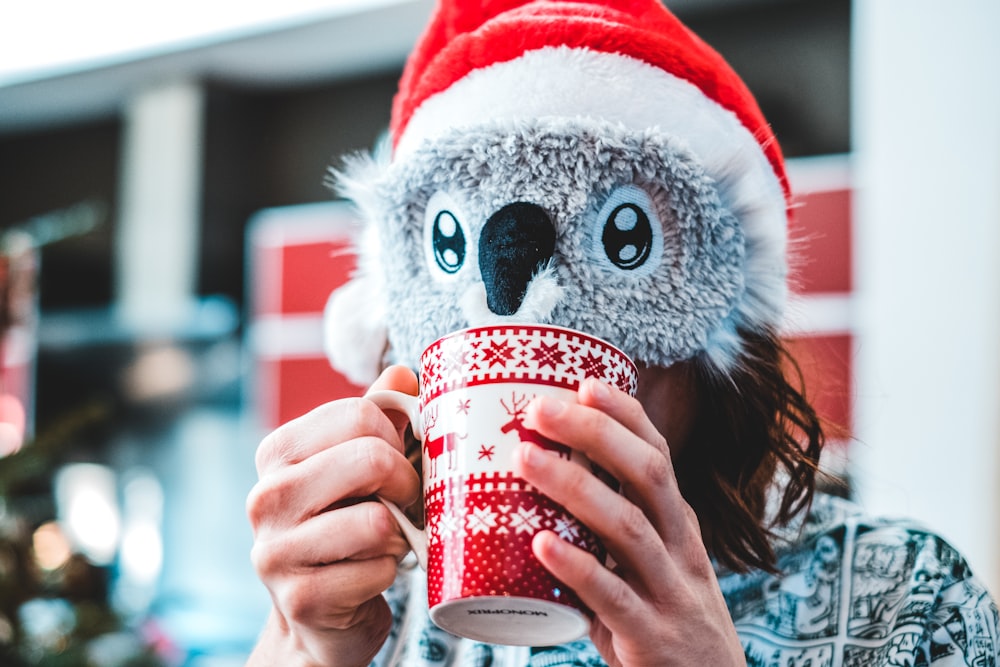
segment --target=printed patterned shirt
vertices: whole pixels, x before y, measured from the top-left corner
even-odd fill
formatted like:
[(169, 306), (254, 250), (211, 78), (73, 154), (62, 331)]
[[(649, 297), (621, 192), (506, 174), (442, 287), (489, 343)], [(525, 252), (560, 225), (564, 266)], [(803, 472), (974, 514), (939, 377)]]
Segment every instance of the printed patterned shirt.
[[(1000, 612), (983, 585), (975, 578), (960, 553), (938, 536), (910, 522), (867, 518), (853, 503), (818, 494), (809, 515), (795, 527), (786, 528), (777, 547), (779, 576), (758, 572), (741, 575), (718, 570), (719, 582), (744, 647), (749, 667), (1000, 667)], [(371, 667), (606, 667), (592, 643), (583, 640), (560, 646), (535, 648), (488, 645), (452, 637), (432, 624), (426, 612), (426, 591), (423, 573), (411, 565), (402, 568), (395, 584), (386, 594), (396, 619), (390, 637)]]

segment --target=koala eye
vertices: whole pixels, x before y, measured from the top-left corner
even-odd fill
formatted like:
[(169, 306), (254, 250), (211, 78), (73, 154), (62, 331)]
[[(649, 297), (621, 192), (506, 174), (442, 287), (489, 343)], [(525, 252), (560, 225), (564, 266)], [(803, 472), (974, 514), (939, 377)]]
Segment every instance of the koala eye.
[(605, 202), (596, 219), (597, 228), (593, 237), (595, 257), (609, 268), (621, 271), (633, 272), (637, 275), (645, 275), (652, 272), (659, 263), (662, 255), (663, 237), (662, 227), (649, 195), (639, 187), (626, 184), (615, 189)]
[(448, 210), (442, 210), (435, 215), (432, 225), (432, 246), (436, 263), (445, 272), (450, 274), (458, 271), (464, 263), (465, 257), (465, 235), (454, 213)]
[(438, 279), (447, 279), (458, 273), (465, 266), (468, 249), (468, 236), (462, 224), (463, 215), (460, 209), (446, 192), (437, 192), (430, 199), (425, 213), (424, 232), (424, 244), (426, 260), (431, 273)]

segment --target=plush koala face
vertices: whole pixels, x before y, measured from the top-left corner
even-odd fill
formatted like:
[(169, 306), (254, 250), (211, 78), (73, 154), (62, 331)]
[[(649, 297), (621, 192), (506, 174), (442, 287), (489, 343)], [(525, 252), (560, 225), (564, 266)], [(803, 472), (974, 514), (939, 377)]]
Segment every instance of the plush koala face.
[(380, 266), (384, 272), (386, 323), (395, 361), (415, 367), (421, 351), (438, 337), (464, 327), (500, 322), (545, 322), (585, 331), (612, 342), (640, 363), (662, 366), (697, 355), (714, 339), (733, 338), (735, 310), (744, 293), (746, 240), (735, 216), (721, 203), (716, 186), (680, 143), (653, 130), (638, 134), (594, 121), (541, 120), (536, 122), (458, 130), (434, 141), (384, 169), (374, 186)]

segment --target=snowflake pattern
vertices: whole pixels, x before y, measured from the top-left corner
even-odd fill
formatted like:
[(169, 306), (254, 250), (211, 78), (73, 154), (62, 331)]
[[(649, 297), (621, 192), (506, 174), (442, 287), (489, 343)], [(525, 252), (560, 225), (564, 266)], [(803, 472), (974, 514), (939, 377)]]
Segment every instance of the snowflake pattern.
[(547, 366), (555, 370), (561, 365), (565, 363), (564, 359), (566, 352), (559, 349), (558, 343), (554, 343), (550, 345), (543, 342), (539, 342), (538, 346), (532, 350), (533, 360), (537, 362), (540, 370)]
[(443, 514), (435, 525), (436, 525), (436, 534), (443, 536), (457, 534), (460, 528), (461, 522), (459, 516), (452, 514)]
[(495, 366), (503, 367), (514, 358), (514, 347), (506, 340), (490, 340), (488, 346), (484, 349), (483, 362), (489, 369)]
[(467, 527), (472, 534), (483, 533), (488, 533), (498, 526), (497, 517), (497, 513), (487, 506), (485, 507), (474, 507), (472, 511), (467, 517)]
[[(522, 535), (529, 539), (540, 530), (551, 530), (562, 538), (596, 554), (600, 551), (600, 545), (595, 536), (560, 505), (538, 494), (536, 489), (507, 473), (492, 473), (480, 477), (475, 481), (466, 480), (455, 485), (446, 483), (434, 486), (427, 491), (428, 514), (433, 517), (428, 527), (433, 540), (461, 539), (461, 534), (490, 536), (501, 535)], [(482, 445), (489, 451), (490, 446)]]
[(495, 454), (495, 446), (483, 444), (480, 448), (478, 455), (478, 460), (483, 460), (492, 461)]
[(565, 515), (555, 518), (553, 529), (563, 540), (576, 540), (579, 536), (579, 527), (576, 521)]
[(589, 352), (585, 356), (580, 354), (580, 369), (587, 378), (601, 378), (605, 376), (608, 371), (608, 366), (603, 356)]
[(525, 532), (532, 534), (539, 531), (542, 526), (542, 517), (537, 514), (537, 507), (530, 507), (520, 506), (517, 510), (509, 516), (509, 521), (510, 525), (518, 533)]
[(485, 326), (440, 340), (427, 350), (421, 364), (422, 399), (426, 402), (459, 386), (470, 386), (506, 377), (530, 381), (535, 373), (547, 384), (575, 390), (582, 378), (594, 377), (618, 387), (628, 393), (634, 393), (636, 385), (636, 371), (634, 365), (621, 352), (601, 341), (573, 331), (550, 327), (520, 326)]

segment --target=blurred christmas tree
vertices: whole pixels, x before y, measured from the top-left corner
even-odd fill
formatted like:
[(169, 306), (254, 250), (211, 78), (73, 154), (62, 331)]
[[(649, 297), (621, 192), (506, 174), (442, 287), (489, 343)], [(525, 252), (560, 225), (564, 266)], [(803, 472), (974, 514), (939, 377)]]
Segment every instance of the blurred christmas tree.
[(123, 618), (110, 604), (111, 569), (93, 563), (72, 545), (58, 519), (52, 487), (55, 473), (67, 460), (73, 443), (81, 433), (109, 419), (111, 407), (98, 401), (83, 406), (36, 435), (32, 434), (32, 364), (37, 328), (36, 272), (38, 246), (92, 228), (103, 215), (103, 207), (87, 203), (7, 229), (0, 238), (0, 665), (7, 667), (33, 666), (46, 667), (158, 667), (166, 665), (167, 645), (151, 628)]

